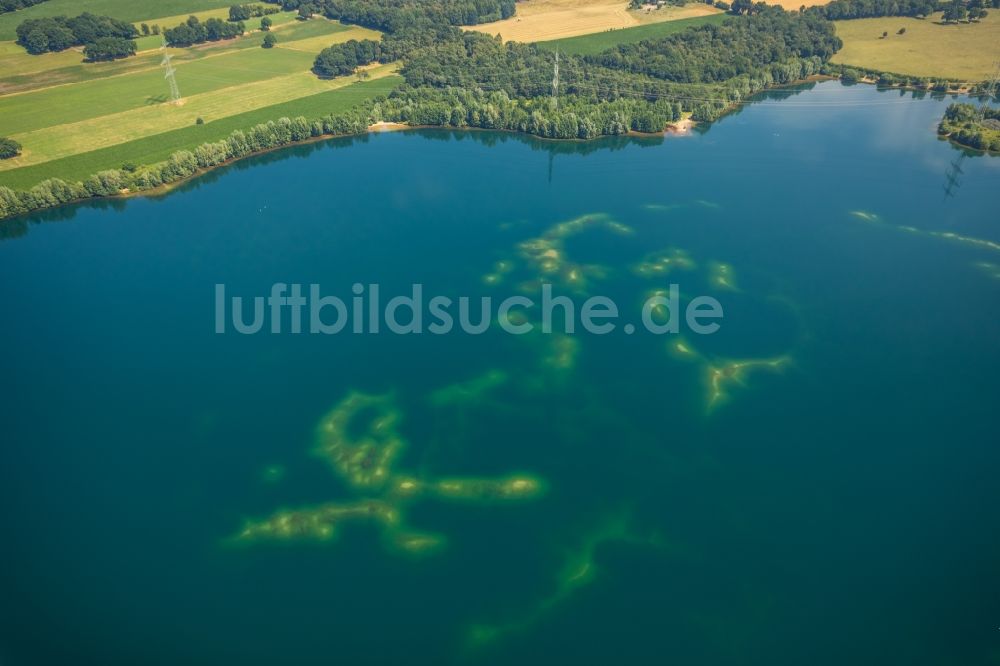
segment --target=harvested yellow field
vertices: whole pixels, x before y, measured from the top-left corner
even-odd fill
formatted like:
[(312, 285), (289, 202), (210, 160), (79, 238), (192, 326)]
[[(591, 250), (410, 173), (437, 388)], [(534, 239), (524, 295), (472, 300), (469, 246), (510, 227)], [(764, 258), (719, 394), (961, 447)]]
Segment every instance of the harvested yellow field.
[(613, 29), (633, 27), (648, 23), (674, 20), (718, 13), (718, 9), (702, 3), (689, 4), (683, 7), (670, 6), (659, 9), (628, 10), (628, 3), (621, 0), (525, 0), (517, 4), (517, 13), (513, 18), (468, 28), (492, 35), (500, 35), (504, 41), (535, 42), (595, 33)]
[[(26, 146), (24, 153), (18, 158), (0, 162), (0, 171), (37, 164), (142, 138), (157, 133), (193, 126), (199, 116), (208, 122), (355, 84), (355, 78), (350, 76), (329, 80), (320, 79), (308, 71), (220, 89), (184, 98), (181, 105), (159, 104), (22, 133), (11, 136)], [(391, 75), (399, 69), (397, 63), (366, 68), (371, 80)]]
[[(991, 9), (986, 18), (977, 23), (940, 24), (941, 13), (924, 19), (896, 17), (861, 19), (835, 22), (837, 34), (844, 42), (843, 48), (832, 58), (832, 62), (915, 76), (940, 77), (963, 81), (979, 81), (989, 78), (1000, 55), (1000, 13)], [(897, 34), (901, 28), (905, 28), (905, 34)], [(882, 38), (884, 32), (888, 32), (888, 37)]]
[(786, 10), (797, 10), (804, 6), (809, 7), (826, 4), (830, 1), (828, 0), (768, 0), (767, 4), (780, 6)]

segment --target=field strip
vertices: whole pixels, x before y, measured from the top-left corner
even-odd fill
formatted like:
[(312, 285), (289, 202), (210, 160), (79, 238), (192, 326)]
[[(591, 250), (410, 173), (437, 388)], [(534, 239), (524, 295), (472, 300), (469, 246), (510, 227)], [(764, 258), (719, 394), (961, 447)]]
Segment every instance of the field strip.
[[(155, 107), (168, 100), (169, 93), (162, 70), (153, 70), (131, 75), (41, 91), (32, 94), (0, 97), (0, 113), (6, 133), (12, 135), (144, 108)], [(226, 57), (210, 58), (177, 65), (177, 77), (182, 97), (189, 98), (223, 88), (254, 83), (277, 76), (309, 72), (313, 59), (309, 55), (290, 51), (255, 49)]]
[(352, 26), (347, 30), (325, 35), (286, 42), (279, 41), (274, 47), (306, 52), (316, 55), (324, 49), (335, 44), (343, 43), (353, 39), (360, 41), (366, 39), (376, 41), (381, 40), (381, 32), (358, 26)]
[[(5, 82), (0, 78), (0, 98), (39, 92), (55, 88), (95, 82), (159, 69), (162, 55), (159, 48), (142, 51), (132, 58), (106, 63), (83, 63), (82, 49), (71, 49), (66, 51), (35, 56), (30, 55), (13, 42), (0, 42), (0, 72), (15, 77), (7, 80), (7, 85), (18, 85), (15, 81), (28, 75), (44, 76), (46, 72), (58, 73), (60, 69), (75, 69), (88, 74), (108, 70), (121, 69), (121, 71), (33, 86), (29, 81), (23, 89), (3, 91)], [(264, 32), (258, 30), (248, 32), (237, 40), (229, 40), (190, 47), (169, 49), (177, 66), (258, 48)], [(289, 45), (357, 30), (364, 31), (364, 37), (357, 38), (379, 39), (382, 33), (323, 19), (314, 19), (307, 24), (291, 22), (271, 29), (280, 39), (284, 37)], [(307, 37), (295, 39), (293, 35), (307, 33)], [(325, 34), (308, 34), (328, 28)], [(249, 44), (240, 40), (255, 40)]]
[(549, 51), (558, 50), (566, 54), (583, 55), (596, 54), (623, 44), (631, 44), (650, 39), (659, 39), (693, 27), (709, 24), (720, 24), (730, 19), (730, 14), (721, 12), (714, 14), (654, 23), (647, 23), (639, 26), (578, 36), (538, 42), (538, 47)]
[[(159, 133), (194, 125), (199, 116), (208, 122), (344, 87), (355, 83), (355, 77), (349, 76), (325, 81), (307, 71), (221, 89), (187, 98), (182, 106), (163, 104), (126, 111), (83, 121), (50, 127), (13, 136), (26, 147), (21, 157), (0, 162), (0, 171), (33, 165), (142, 138)], [(392, 74), (399, 68), (397, 64), (377, 66), (368, 70), (371, 79), (381, 78)]]
[(402, 82), (402, 78), (395, 74), (368, 81), (354, 83), (348, 86), (230, 116), (202, 125), (193, 125), (148, 136), (135, 140), (34, 165), (7, 171), (0, 171), (0, 184), (24, 191), (47, 178), (58, 177), (70, 182), (80, 181), (101, 170), (121, 167), (123, 163), (129, 162), (140, 165), (153, 164), (168, 158), (174, 152), (181, 149), (192, 150), (203, 143), (225, 139), (232, 131), (249, 128), (256, 124), (278, 118), (302, 116), (313, 119), (345, 111), (378, 95), (387, 94)]
[(229, 13), (229, 7), (222, 7), (214, 9), (195, 11), (189, 13), (144, 20), (133, 22), (138, 27), (141, 23), (145, 23), (150, 26), (155, 25), (159, 25), (162, 29), (172, 28), (184, 22), (191, 16), (197, 17), (199, 21), (203, 22), (210, 18), (218, 18), (224, 20), (228, 19)]

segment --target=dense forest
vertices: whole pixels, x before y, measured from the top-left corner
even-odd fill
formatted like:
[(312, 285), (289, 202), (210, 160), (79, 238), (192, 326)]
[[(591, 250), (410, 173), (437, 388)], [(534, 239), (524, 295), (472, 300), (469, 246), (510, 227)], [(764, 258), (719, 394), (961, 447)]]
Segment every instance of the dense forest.
[[(531, 44), (506, 43), (481, 33), (454, 31), (431, 45), (412, 49), (401, 71), (408, 85), (393, 94), (383, 109), (392, 119), (421, 124), (440, 124), (517, 130), (554, 138), (584, 138), (630, 131), (659, 131), (682, 111), (691, 112), (695, 120), (713, 120), (739, 101), (771, 85), (790, 82), (819, 72), (825, 60), (841, 46), (831, 24), (820, 17), (788, 12), (776, 7), (760, 10), (756, 15), (733, 17), (723, 24), (701, 26), (659, 39), (622, 46), (594, 56), (561, 56), (558, 106), (554, 106), (552, 96), (553, 53)], [(446, 122), (431, 122), (446, 117)]]
[(1000, 0), (834, 0), (828, 4), (807, 8), (807, 12), (821, 15), (829, 20), (841, 20), (891, 16), (924, 17), (936, 12), (946, 12), (945, 20), (964, 20), (968, 18), (976, 19), (984, 17), (987, 7), (1000, 8)]
[(369, 0), (263, 0), (270, 3), (281, 5), (284, 10), (294, 10), (306, 5), (329, 18), (341, 20), (390, 33), (412, 30), (438, 25), (471, 25), (499, 20), (511, 17), (515, 12), (515, 0), (380, 0), (376, 3)]
[(92, 44), (103, 38), (112, 38), (130, 40), (138, 36), (139, 32), (132, 24), (109, 17), (85, 13), (71, 18), (60, 16), (25, 20), (16, 28), (17, 42), (30, 53), (39, 54), (51, 51), (61, 51), (71, 47)]
[(987, 107), (981, 112), (979, 108), (971, 104), (965, 103), (952, 103), (947, 109), (938, 127), (938, 133), (960, 144), (976, 149), (1000, 152), (1000, 109)]
[(260, 18), (268, 15), (272, 15), (281, 12), (280, 8), (276, 7), (266, 7), (259, 5), (253, 4), (245, 5), (234, 5), (229, 8), (229, 21), (235, 22), (242, 21), (247, 21), (253, 18)]
[(334, 77), (348, 75), (354, 72), (357, 67), (369, 64), (382, 58), (382, 51), (380, 43), (372, 40), (352, 40), (325, 49), (318, 55), (314, 63), (313, 71), (322, 77)]
[(16, 11), (16, 10), (32, 6), (46, 1), (48, 0), (0, 0), (0, 14)]
[(616, 70), (649, 75), (654, 78), (685, 83), (701, 83), (725, 81), (795, 57), (800, 58), (817, 57), (826, 60), (842, 46), (830, 23), (812, 15), (797, 16), (781, 11), (766, 10), (748, 19), (730, 21), (720, 25), (705, 25), (681, 32), (664, 39), (623, 45), (585, 59), (590, 63)]
[(136, 40), (114, 37), (100, 37), (92, 43), (85, 45), (83, 50), (86, 60), (91, 62), (108, 61), (135, 55), (137, 48)]

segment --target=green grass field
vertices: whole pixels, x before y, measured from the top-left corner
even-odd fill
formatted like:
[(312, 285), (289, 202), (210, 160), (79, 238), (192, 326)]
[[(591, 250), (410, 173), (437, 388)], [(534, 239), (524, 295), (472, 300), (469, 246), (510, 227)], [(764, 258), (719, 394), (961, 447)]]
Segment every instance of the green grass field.
[(64, 15), (73, 16), (86, 12), (113, 17), (124, 21), (137, 22), (219, 8), (228, 7), (234, 4), (233, 0), (158, 0), (145, 2), (137, 0), (50, 0), (32, 7), (0, 15), (0, 40), (16, 40), (16, 28), (24, 19)]
[(578, 55), (588, 55), (595, 54), (621, 44), (634, 43), (649, 39), (654, 39), (676, 33), (690, 27), (707, 24), (717, 24), (727, 19), (727, 14), (719, 14), (655, 23), (640, 26), (542, 42), (538, 42), (539, 47), (551, 50), (557, 49), (561, 52)]
[[(264, 34), (258, 30), (236, 39), (184, 48), (170, 48), (182, 97), (181, 104), (168, 103), (169, 91), (160, 62), (163, 54), (159, 48), (110, 63), (84, 63), (79, 49), (33, 57), (11, 42), (0, 42), (0, 133), (22, 143), (22, 155), (0, 163), (0, 184), (24, 188), (52, 176), (78, 180), (102, 169), (162, 160), (178, 149), (225, 137), (233, 130), (280, 117), (300, 115), (314, 118), (344, 109), (394, 88), (400, 81), (392, 65), (370, 69), (371, 81), (359, 85), (352, 76), (331, 80), (320, 79), (309, 71), (317, 53), (327, 46), (350, 39), (380, 39), (380, 33), (319, 18), (302, 22), (288, 12), (274, 15), (280, 19), (273, 32), (279, 40), (275, 49), (260, 49)], [(185, 6), (192, 12), (200, 8), (193, 3), (160, 3), (155, 14)], [(209, 14), (228, 11), (208, 9)]]
[(69, 181), (82, 179), (103, 169), (118, 168), (124, 163), (149, 164), (165, 159), (176, 150), (193, 148), (205, 142), (221, 140), (237, 129), (243, 129), (284, 116), (293, 117), (301, 115), (311, 119), (346, 110), (360, 103), (381, 95), (386, 95), (403, 81), (400, 76), (391, 76), (371, 81), (354, 83), (340, 89), (329, 91), (237, 115), (230, 116), (202, 125), (194, 125), (98, 150), (86, 152), (32, 166), (0, 172), (0, 184), (17, 189), (27, 189), (47, 178), (58, 177)]
[[(167, 101), (168, 93), (162, 68), (156, 68), (123, 76), (117, 76), (83, 83), (52, 87), (34, 92), (0, 97), (0, 114), (5, 135), (16, 136), (22, 133), (158, 104)], [(283, 49), (254, 49), (230, 53), (178, 65), (176, 77), (183, 96), (189, 97), (216, 90), (299, 72), (309, 72), (314, 57), (307, 53)]]
[[(90, 81), (145, 70), (157, 69), (162, 59), (159, 49), (140, 53), (136, 56), (112, 62), (85, 63), (79, 49), (40, 55), (31, 55), (12, 42), (0, 42), (0, 94), (21, 92), (64, 84)], [(378, 40), (378, 33), (332, 21), (312, 20), (313, 21), (285, 23), (273, 30), (281, 45), (306, 40), (322, 40), (328, 37), (331, 44), (338, 40), (333, 36), (341, 33), (347, 38), (356, 34), (359, 40), (363, 35)], [(205, 44), (192, 48), (171, 48), (175, 64), (179, 66), (183, 63), (246, 49), (259, 49), (265, 34), (257, 30), (239, 39)]]
[[(844, 47), (832, 58), (832, 62), (907, 75), (948, 78), (957, 81), (979, 81), (989, 78), (1000, 55), (1000, 12), (991, 9), (986, 18), (978, 23), (950, 25), (939, 24), (940, 13), (924, 19), (894, 17), (840, 21), (835, 23), (838, 36), (844, 41)], [(901, 27), (907, 29), (903, 35), (896, 34)], [(882, 32), (888, 32), (888, 36), (882, 40)]]

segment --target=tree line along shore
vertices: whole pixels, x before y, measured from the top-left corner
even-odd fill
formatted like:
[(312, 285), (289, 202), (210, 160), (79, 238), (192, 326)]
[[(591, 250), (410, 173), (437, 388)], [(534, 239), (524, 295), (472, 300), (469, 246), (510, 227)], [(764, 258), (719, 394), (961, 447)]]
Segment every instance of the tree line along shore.
[[(184, 179), (198, 172), (257, 152), (319, 137), (360, 133), (379, 121), (413, 125), (510, 130), (556, 139), (585, 139), (636, 132), (657, 132), (680, 118), (711, 122), (762, 90), (822, 74), (850, 79), (876, 77), (882, 84), (948, 91), (958, 82), (861, 70), (829, 62), (843, 45), (830, 18), (843, 18), (848, 9), (862, 17), (888, 11), (921, 17), (942, 7), (932, 0), (836, 2), (791, 13), (762, 3), (734, 3), (728, 20), (692, 26), (660, 38), (620, 44), (599, 52), (582, 55), (558, 54), (538, 44), (505, 43), (484, 33), (460, 30), (460, 26), (499, 20), (515, 14), (512, 0), (390, 0), (376, 4), (368, 0), (305, 3), (298, 0), (273, 0), (283, 10), (312, 14), (382, 32), (382, 39), (353, 39), (325, 48), (312, 63), (316, 77), (346, 77), (373, 63), (398, 63), (403, 83), (384, 97), (372, 98), (351, 109), (314, 118), (281, 118), (234, 131), (226, 138), (205, 143), (192, 150), (179, 150), (162, 162), (102, 170), (76, 182), (51, 177), (24, 191), (0, 186), (0, 218), (82, 199), (145, 191)], [(558, 56), (558, 85), (552, 85)]]

